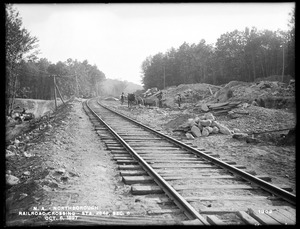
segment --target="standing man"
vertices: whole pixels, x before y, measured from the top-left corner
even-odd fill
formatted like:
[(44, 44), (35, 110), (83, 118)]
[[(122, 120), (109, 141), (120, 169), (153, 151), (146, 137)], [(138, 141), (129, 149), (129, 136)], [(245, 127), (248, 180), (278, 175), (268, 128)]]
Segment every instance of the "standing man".
[(159, 108), (162, 108), (162, 91), (160, 91), (158, 95), (157, 96), (157, 97), (159, 101)]
[(180, 107), (182, 99), (181, 96), (182, 95), (178, 93), (177, 96), (177, 102), (179, 107)]
[(122, 92), (121, 97), (121, 105), (123, 105), (124, 101), (124, 92)]

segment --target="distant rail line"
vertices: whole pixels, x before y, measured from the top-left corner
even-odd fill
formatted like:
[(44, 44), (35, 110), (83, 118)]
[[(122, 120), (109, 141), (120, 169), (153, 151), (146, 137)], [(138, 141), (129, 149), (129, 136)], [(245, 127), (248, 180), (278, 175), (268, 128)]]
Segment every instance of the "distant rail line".
[(131, 194), (136, 195), (148, 195), (152, 197), (156, 194), (165, 197), (152, 198), (163, 206), (169, 206), (165, 203), (175, 203), (176, 208), (169, 208), (153, 209), (152, 214), (169, 214), (181, 212), (185, 215), (187, 224), (211, 225), (242, 224), (269, 225), (296, 224), (295, 212), (296, 198), (289, 188), (272, 184), (270, 178), (264, 175), (256, 176), (249, 173), (244, 165), (238, 165), (234, 162), (223, 159), (216, 153), (197, 148), (186, 142), (180, 141), (164, 134), (117, 112), (106, 106), (94, 98), (83, 103), (83, 107), (94, 125), (96, 131), (118, 165), (123, 182), (131, 186)]

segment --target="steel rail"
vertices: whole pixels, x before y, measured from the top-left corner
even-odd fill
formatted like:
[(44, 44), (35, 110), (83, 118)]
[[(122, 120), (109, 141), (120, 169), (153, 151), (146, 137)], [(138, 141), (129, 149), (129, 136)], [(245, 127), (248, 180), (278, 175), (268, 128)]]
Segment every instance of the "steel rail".
[(249, 182), (258, 186), (264, 190), (269, 192), (285, 200), (293, 205), (296, 205), (296, 195), (293, 194), (287, 191), (269, 183), (246, 172), (218, 159), (208, 155), (196, 149), (177, 140), (171, 137), (161, 133), (125, 115), (119, 113), (113, 110), (102, 104), (98, 101), (98, 104), (111, 111), (121, 116), (126, 118), (132, 122), (137, 124), (150, 131), (164, 138), (169, 141), (170, 141), (184, 149), (186, 149), (196, 155), (205, 158), (215, 164), (226, 170), (227, 170)]
[(107, 123), (92, 110), (87, 101), (86, 103), (87, 106), (90, 110), (106, 127), (118, 140), (127, 150), (138, 162), (140, 165), (154, 180), (163, 190), (174, 202), (184, 213), (190, 220), (198, 219), (204, 225), (210, 225), (205, 218), (188, 203), (173, 187), (169, 185), (167, 181), (166, 181), (154, 170), (152, 168), (146, 161), (135, 152), (135, 150), (130, 147)]

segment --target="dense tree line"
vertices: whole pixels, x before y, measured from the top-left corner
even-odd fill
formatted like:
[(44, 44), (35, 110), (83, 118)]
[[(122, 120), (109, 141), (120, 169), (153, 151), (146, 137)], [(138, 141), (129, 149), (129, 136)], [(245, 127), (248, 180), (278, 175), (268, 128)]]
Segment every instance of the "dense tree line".
[(53, 64), (43, 57), (37, 61), (21, 62), (20, 71), (17, 78), (18, 82), (16, 89), (16, 96), (21, 98), (44, 99), (54, 99), (54, 81), (53, 77), (55, 77), (56, 83), (63, 97), (68, 97), (75, 95), (78, 97), (89, 97), (98, 95), (98, 89), (99, 85), (105, 78), (104, 73), (99, 70), (96, 65), (90, 65), (86, 59), (82, 62), (70, 58), (64, 62), (59, 61), (55, 64)]
[(6, 112), (8, 115), (12, 108), (16, 97), (22, 98), (41, 99), (54, 99), (54, 76), (56, 80), (56, 84), (60, 90), (62, 96), (69, 97), (73, 95), (84, 97), (94, 96), (98, 95), (100, 84), (105, 78), (105, 74), (98, 69), (96, 65), (90, 65), (87, 60), (81, 62), (76, 60), (69, 59), (64, 62), (59, 61), (55, 65), (45, 58), (37, 59), (38, 49), (38, 39), (30, 34), (26, 29), (22, 27), (22, 20), (17, 10), (10, 4), (6, 4), (6, 21), (5, 25), (6, 35), (5, 39), (6, 55)]
[(193, 83), (208, 83), (217, 85), (226, 83), (233, 80), (248, 81), (253, 81), (258, 78), (262, 78), (273, 75), (288, 75), (295, 76), (295, 37), (294, 23), (295, 15), (293, 10), (289, 24), (290, 30), (286, 32), (284, 31), (272, 31), (268, 30), (258, 31), (254, 26), (251, 30), (245, 27), (245, 31), (240, 31), (236, 30), (222, 34), (214, 45), (207, 44), (203, 39), (197, 44), (188, 45), (185, 41), (178, 49), (172, 48), (165, 53), (159, 53), (153, 56), (147, 57), (142, 64), (142, 79), (145, 89), (153, 87), (162, 88), (175, 85)]
[(31, 36), (29, 32), (24, 28), (22, 28), (22, 21), (19, 15), (18, 11), (13, 8), (9, 3), (6, 7), (5, 35), (6, 35), (5, 43), (6, 51), (6, 55), (5, 59), (6, 63), (5, 67), (6, 73), (5, 89), (6, 97), (6, 111), (8, 114), (11, 108), (12, 108), (14, 99), (16, 96), (16, 89), (18, 82), (18, 74), (20, 71), (21, 63), (25, 61), (34, 60), (37, 53), (36, 50), (38, 41), (36, 37)]

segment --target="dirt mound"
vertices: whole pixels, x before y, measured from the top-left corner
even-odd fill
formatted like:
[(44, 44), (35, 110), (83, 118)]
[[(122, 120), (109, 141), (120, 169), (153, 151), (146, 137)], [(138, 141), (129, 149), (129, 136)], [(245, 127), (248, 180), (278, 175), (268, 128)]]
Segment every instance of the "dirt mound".
[(209, 102), (214, 102), (237, 101), (252, 103), (256, 99), (261, 99), (264, 101), (265, 107), (270, 108), (282, 109), (283, 108), (293, 108), (295, 105), (295, 85), (290, 85), (276, 81), (263, 81), (251, 83), (245, 82), (236, 81), (232, 81), (227, 84), (221, 89), (212, 96), (209, 97), (204, 101)]
[[(250, 104), (257, 99), (261, 100), (262, 99), (266, 108), (274, 108), (276, 109), (295, 108), (295, 84), (289, 84), (276, 81), (264, 81), (252, 82), (232, 81), (222, 87), (203, 83), (195, 84), (183, 84), (162, 90), (163, 94), (163, 107), (177, 108), (176, 97), (179, 93), (182, 98), (182, 104), (185, 108), (192, 104), (196, 104), (200, 102), (205, 103), (215, 103), (237, 101), (248, 103)], [(148, 98), (157, 99), (154, 93), (154, 95), (148, 97)]]
[(179, 85), (176, 87), (170, 87), (164, 90), (162, 90), (163, 94), (163, 105), (166, 107), (175, 107), (179, 106), (176, 103), (176, 99), (175, 99), (177, 94), (180, 94), (182, 98), (182, 103), (194, 103), (210, 96), (219, 90), (221, 87), (213, 85), (202, 83), (198, 83), (200, 84), (183, 84)]

